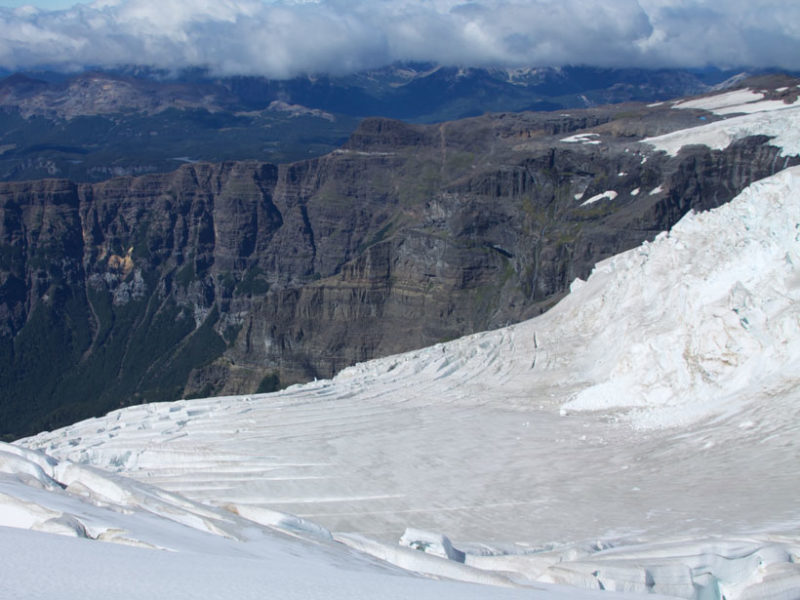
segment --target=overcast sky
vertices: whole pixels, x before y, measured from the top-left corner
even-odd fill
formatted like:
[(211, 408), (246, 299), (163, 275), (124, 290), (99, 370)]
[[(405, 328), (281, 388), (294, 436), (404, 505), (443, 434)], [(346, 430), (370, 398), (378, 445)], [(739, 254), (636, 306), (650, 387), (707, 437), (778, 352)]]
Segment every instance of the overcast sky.
[(27, 3), (0, 1), (0, 65), (6, 69), (53, 68), (64, 69), (135, 64), (172, 68), (201, 65), (223, 74), (261, 74), (277, 78), (301, 74), (342, 73), (409, 60), (464, 66), (552, 66), (579, 64), (599, 66), (766, 67), (800, 70), (800, 0), (478, 0), (471, 2), (448, 0), (105, 0), (77, 4), (58, 0), (40, 0)]

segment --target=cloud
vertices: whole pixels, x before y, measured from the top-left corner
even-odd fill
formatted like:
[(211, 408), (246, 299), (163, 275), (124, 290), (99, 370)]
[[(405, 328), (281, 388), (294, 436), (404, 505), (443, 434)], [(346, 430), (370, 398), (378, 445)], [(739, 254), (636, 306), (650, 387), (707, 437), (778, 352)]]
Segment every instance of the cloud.
[(775, 67), (800, 70), (800, 3), (783, 0), (714, 0), (452, 0), (332, 0), (263, 2), (259, 0), (99, 0), (58, 12), (26, 8), (0, 9), (0, 64), (7, 69), (46, 67), (63, 69), (138, 64), (174, 69), (202, 65), (219, 74), (261, 74), (276, 78), (315, 73), (340, 74), (401, 61), (426, 61), (465, 66), (555, 66), (568, 64), (656, 67), (668, 66)]
[(800, 70), (800, 3), (781, 0), (744, 1), (740, 0), (683, 0), (640, 0), (655, 27), (652, 36), (641, 45), (643, 53), (673, 64), (701, 65), (705, 63), (721, 66), (773, 66), (793, 70)]

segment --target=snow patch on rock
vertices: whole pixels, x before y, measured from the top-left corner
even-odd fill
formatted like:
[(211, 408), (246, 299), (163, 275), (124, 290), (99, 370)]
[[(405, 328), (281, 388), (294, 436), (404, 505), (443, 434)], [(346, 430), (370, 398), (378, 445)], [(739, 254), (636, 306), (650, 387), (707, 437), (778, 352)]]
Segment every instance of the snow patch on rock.
[(617, 198), (618, 192), (611, 190), (609, 190), (602, 193), (596, 195), (583, 202), (580, 206), (587, 206), (597, 202), (601, 200), (613, 200)]

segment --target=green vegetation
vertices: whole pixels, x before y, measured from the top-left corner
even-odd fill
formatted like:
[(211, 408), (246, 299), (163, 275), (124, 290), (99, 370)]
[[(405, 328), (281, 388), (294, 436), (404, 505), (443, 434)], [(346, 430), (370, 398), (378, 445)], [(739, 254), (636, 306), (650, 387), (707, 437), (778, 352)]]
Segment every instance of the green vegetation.
[(448, 152), (445, 166), (449, 177), (456, 177), (468, 171), (475, 162), (475, 154), (471, 152), (452, 150)]
[[(0, 377), (4, 383), (0, 396), (0, 436), (14, 438), (49, 429), (135, 403), (180, 399), (185, 384), (192, 370), (211, 362), (225, 351), (226, 343), (213, 329), (220, 315), (215, 307), (197, 328), (193, 316), (169, 299), (163, 301), (157, 293), (145, 298), (115, 305), (108, 290), (89, 287), (83, 295), (79, 288), (53, 287), (50, 302), (40, 302), (28, 321), (14, 340), (0, 337)], [(154, 289), (154, 277), (145, 277), (147, 289)]]
[(254, 266), (246, 271), (241, 281), (235, 286), (235, 292), (237, 295), (254, 296), (260, 296), (266, 294), (269, 289), (269, 283), (262, 277), (264, 273), (259, 267)]
[(357, 252), (360, 253), (366, 249), (382, 241), (388, 237), (397, 229), (397, 224), (395, 220), (391, 220), (379, 230), (368, 240), (363, 243), (357, 248)]
[(50, 300), (39, 302), (27, 322), (14, 341), (4, 337), (0, 341), (0, 379), (3, 383), (0, 399), (0, 435), (7, 436), (35, 432), (42, 415), (54, 409), (60, 401), (60, 382), (80, 360), (90, 345), (91, 339), (89, 308), (85, 298), (66, 286), (56, 285), (49, 290)]
[(269, 393), (277, 391), (281, 389), (280, 380), (279, 376), (277, 372), (271, 372), (262, 379), (255, 393)]
[(186, 263), (175, 273), (174, 280), (177, 285), (184, 288), (188, 287), (191, 282), (195, 280), (196, 276), (193, 259)]
[(122, 114), (74, 117), (70, 120), (37, 116), (26, 119), (12, 111), (0, 111), (0, 180), (36, 179), (56, 176), (79, 181), (100, 181), (116, 175), (172, 171), (186, 161), (222, 162), (228, 160), (256, 159), (274, 163), (295, 161), (327, 153), (342, 144), (356, 127), (357, 119), (340, 115), (335, 121), (307, 116), (294, 117), (282, 112), (226, 113), (211, 113), (205, 110), (182, 110), (173, 108), (156, 114)]
[(236, 278), (232, 272), (227, 271), (222, 273), (218, 276), (217, 281), (223, 297), (230, 298), (234, 291), (237, 285)]

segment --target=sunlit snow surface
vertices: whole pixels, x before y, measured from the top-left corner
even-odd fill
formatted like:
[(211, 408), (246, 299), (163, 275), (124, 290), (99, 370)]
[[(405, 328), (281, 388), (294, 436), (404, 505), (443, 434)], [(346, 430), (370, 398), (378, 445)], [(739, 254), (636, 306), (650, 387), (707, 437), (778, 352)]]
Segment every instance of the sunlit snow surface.
[(701, 109), (714, 112), (747, 105), (751, 105), (764, 99), (765, 94), (746, 88), (726, 92), (702, 97), (691, 100), (686, 100), (674, 103), (672, 108), (693, 109)]
[(787, 104), (781, 100), (763, 100), (764, 93), (754, 91), (750, 89), (741, 89), (696, 99), (678, 102), (673, 104), (673, 108), (686, 109), (701, 109), (710, 111), (717, 115), (746, 114), (784, 109), (790, 106), (797, 105), (797, 101), (791, 104)]
[(613, 200), (617, 198), (618, 192), (611, 190), (596, 195), (583, 202), (580, 206), (587, 206), (601, 200)]
[[(570, 295), (548, 313), (529, 322), (349, 368), (330, 381), (316, 382), (271, 395), (207, 399), (133, 407), (19, 442), (53, 457), (48, 459), (17, 447), (0, 446), (0, 524), (178, 550), (170, 553), (138, 549), (91, 550), (79, 539), (70, 560), (112, 560), (121, 552), (189, 569), (186, 552), (196, 552), (198, 565), (246, 557), (234, 570), (239, 575), (267, 560), (277, 566), (271, 585), (282, 590), (318, 563), (321, 573), (303, 579), (310, 586), (342, 581), (349, 597), (367, 597), (374, 577), (393, 595), (473, 597), (442, 584), (392, 575), (355, 549), (408, 569), (454, 579), (530, 586), (545, 582), (691, 598), (800, 598), (800, 168), (792, 168), (751, 186), (738, 199), (715, 211), (687, 216), (668, 235), (599, 264), (587, 282), (576, 282)], [(45, 548), (68, 543), (0, 531), (3, 548)], [(301, 537), (303, 543), (268, 536), (270, 528)], [(504, 590), (469, 587), (470, 593), (503, 597)], [(720, 122), (734, 128), (748, 115)], [(797, 108), (777, 111), (791, 121)], [(11, 564), (24, 571), (16, 554)], [(703, 127), (683, 133), (687, 140)]]
[[(782, 156), (791, 156), (800, 154), (800, 100), (789, 104), (773, 100), (758, 101), (761, 94), (754, 95), (748, 90), (737, 91), (675, 104), (674, 108), (701, 108), (720, 115), (743, 114), (689, 129), (681, 130), (643, 140), (657, 149), (662, 150), (671, 155), (676, 155), (682, 147), (695, 144), (705, 145), (713, 149), (720, 150), (727, 148), (731, 143), (749, 136), (764, 135), (770, 138), (770, 144), (782, 148)], [(747, 98), (756, 101), (747, 103)]]

